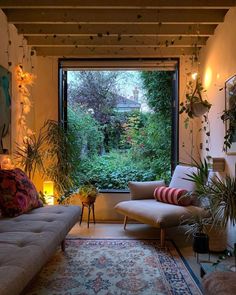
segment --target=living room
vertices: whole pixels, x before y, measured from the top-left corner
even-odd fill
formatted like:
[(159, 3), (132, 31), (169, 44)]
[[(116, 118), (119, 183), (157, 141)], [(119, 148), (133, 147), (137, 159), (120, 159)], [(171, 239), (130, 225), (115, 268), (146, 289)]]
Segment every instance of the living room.
[[(226, 106), (225, 94), (226, 82), (236, 75), (235, 40), (236, 14), (235, 1), (219, 1), (187, 1), (177, 1), (167, 1), (156, 4), (155, 1), (145, 1), (145, 4), (135, 1), (128, 5), (123, 1), (119, 3), (103, 1), (92, 1), (86, 4), (74, 1), (41, 1), (40, 5), (29, 1), (0, 1), (0, 65), (11, 75), (11, 113), (10, 138), (4, 140), (4, 145), (10, 141), (10, 148), (6, 154), (13, 160), (16, 143), (22, 141), (22, 118), (28, 128), (38, 135), (45, 121), (50, 120), (58, 121), (59, 115), (60, 77), (59, 64), (62, 60), (66, 63), (77, 62), (85, 68), (100, 67), (99, 61), (115, 69), (123, 63), (123, 68), (130, 68), (129, 61), (143, 66), (153, 67), (154, 63), (158, 69), (167, 68), (178, 60), (178, 96), (179, 104), (185, 101), (187, 80), (189, 80), (189, 72), (193, 73), (197, 70), (207, 94), (207, 99), (211, 106), (208, 116), (210, 131), (210, 140), (205, 132), (198, 132), (202, 125), (202, 117), (191, 120), (192, 134), (185, 127), (186, 116), (180, 114), (178, 120), (178, 163), (191, 163), (191, 147), (194, 146), (194, 159), (200, 155), (202, 159), (209, 155), (214, 159), (223, 158), (225, 165), (224, 172), (218, 172), (220, 176), (230, 175), (235, 178), (236, 153), (234, 143), (225, 152), (225, 123), (221, 118)], [(138, 239), (144, 237), (160, 238), (158, 228), (153, 232), (150, 227), (128, 222), (127, 228), (128, 233), (123, 232), (122, 224), (123, 216), (113, 209), (118, 202), (130, 200), (129, 194), (115, 193), (101, 193), (95, 205), (96, 224), (87, 229), (87, 212), (85, 207), (84, 220), (81, 227), (77, 224), (72, 230), (70, 237), (96, 237), (101, 239), (107, 236), (121, 238), (134, 236)], [(23, 74), (28, 73), (32, 74), (33, 83), (29, 82), (29, 111), (22, 115), (21, 94), (16, 76), (16, 70), (19, 66)], [(232, 250), (236, 241), (236, 228), (229, 224), (227, 246)], [(38, 191), (43, 191), (43, 178), (35, 174), (34, 183)], [(166, 233), (174, 238), (179, 229), (177, 226)], [(73, 14), (78, 10), (81, 20), (75, 20)], [(113, 290), (114, 294), (122, 294), (123, 288)], [(58, 294), (66, 294), (66, 291), (57, 290)], [(142, 31), (142, 35), (135, 31), (135, 27)], [(198, 60), (193, 60), (197, 49)], [(81, 202), (74, 201), (73, 205), (81, 205)], [(137, 291), (129, 294), (145, 294)], [(40, 289), (39, 294), (51, 294), (45, 293)], [(81, 293), (72, 294), (96, 294), (94, 293)], [(119, 234), (110, 234), (119, 230)], [(108, 229), (104, 226), (110, 222)], [(123, 16), (118, 13), (122, 9)], [(127, 37), (133, 34), (135, 38)], [(169, 294), (165, 288), (164, 294)], [(110, 12), (111, 16), (104, 14)], [(106, 15), (108, 19), (102, 19)], [(146, 294), (151, 294), (148, 290)]]

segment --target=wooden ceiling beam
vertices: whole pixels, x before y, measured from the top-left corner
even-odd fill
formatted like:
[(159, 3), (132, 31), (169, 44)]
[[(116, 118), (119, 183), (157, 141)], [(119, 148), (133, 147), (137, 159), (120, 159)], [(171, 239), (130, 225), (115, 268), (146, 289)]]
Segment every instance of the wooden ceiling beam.
[(71, 58), (69, 57), (86, 58), (142, 58), (153, 58), (160, 57), (158, 58), (167, 57), (178, 57), (182, 55), (192, 55), (195, 49), (193, 48), (138, 48), (134, 47), (130, 48), (87, 48), (81, 48), (59, 47), (34, 47), (33, 50), (35, 50), (38, 56), (49, 56), (64, 57)]
[(19, 24), (15, 26), (18, 28), (18, 33), (23, 34), (26, 36), (43, 36), (48, 35), (55, 36), (53, 35), (64, 36), (97, 36), (97, 35), (101, 36), (105, 35), (114, 36), (120, 35), (125, 36), (155, 36), (159, 35), (168, 36), (208, 36), (213, 35), (216, 25), (193, 25), (181, 24), (171, 25), (167, 24), (157, 25), (146, 25), (141, 24), (135, 25), (128, 24), (124, 25), (89, 25), (91, 24), (81, 25), (56, 24), (48, 25), (44, 24), (40, 25), (36, 24)]
[(32, 0), (0, 0), (0, 8), (16, 9), (29, 8), (33, 9), (38, 8), (38, 9), (45, 8), (55, 9), (56, 8), (65, 9), (69, 8), (90, 9), (119, 9), (123, 8), (128, 9), (137, 9), (141, 8), (150, 9), (190, 9), (188, 8), (195, 9), (209, 9), (207, 8), (220, 9), (224, 8), (226, 9), (235, 6), (235, 0), (187, 0), (189, 1), (183, 0), (128, 0), (130, 1), (124, 0), (99, 0), (101, 1), (93, 0), (53, 0), (42, 0), (38, 1)]
[(35, 24), (79, 24), (156, 24), (160, 23), (169, 24), (176, 24), (187, 23), (192, 24), (196, 23), (207, 24), (217, 24), (223, 22), (227, 10), (223, 9), (217, 10), (211, 9), (199, 10), (201, 9), (189, 10), (179, 10), (179, 11), (167, 9), (157, 10), (147, 10), (143, 9), (137, 10), (129, 10), (123, 9), (111, 10), (113, 9), (102, 10), (97, 13), (95, 11), (87, 9), (79, 10), (81, 9), (68, 9), (64, 10), (60, 9), (40, 9), (42, 10), (34, 9), (5, 9), (3, 10), (7, 17), (9, 23), (20, 24), (28, 24), (26, 23)]
[(55, 36), (57, 37), (49, 36), (31, 36), (26, 38), (28, 45), (41, 47), (44, 46), (53, 47), (57, 46), (68, 47), (76, 47), (74, 46), (83, 47), (122, 47), (161, 47), (190, 47), (194, 46), (201, 47), (205, 45), (208, 37), (176, 37), (178, 38), (160, 36), (152, 37), (148, 37), (118, 36), (108, 36), (106, 35), (102, 37), (94, 36), (85, 36), (81, 37), (75, 36)]

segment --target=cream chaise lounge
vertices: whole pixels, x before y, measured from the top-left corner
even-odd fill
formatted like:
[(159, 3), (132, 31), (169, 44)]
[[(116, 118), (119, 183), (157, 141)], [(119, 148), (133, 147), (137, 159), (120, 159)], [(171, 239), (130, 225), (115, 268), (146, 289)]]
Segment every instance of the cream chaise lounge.
[[(160, 232), (161, 246), (164, 246), (165, 236), (165, 229), (169, 227), (178, 226), (182, 220), (184, 220), (193, 215), (201, 215), (205, 213), (204, 209), (196, 205), (184, 206), (180, 206), (156, 201), (154, 198), (154, 191), (156, 187), (165, 185), (163, 181), (154, 181), (152, 182), (129, 182), (129, 186), (131, 195), (131, 200), (118, 203), (115, 207), (117, 212), (124, 215), (124, 228), (125, 230), (128, 218), (136, 220), (142, 223), (148, 224), (154, 227), (160, 228)], [(186, 174), (190, 174), (197, 171), (197, 168), (193, 167), (178, 165), (173, 174), (169, 187), (186, 189), (188, 191), (195, 191), (195, 186), (193, 182), (183, 179), (186, 178)]]

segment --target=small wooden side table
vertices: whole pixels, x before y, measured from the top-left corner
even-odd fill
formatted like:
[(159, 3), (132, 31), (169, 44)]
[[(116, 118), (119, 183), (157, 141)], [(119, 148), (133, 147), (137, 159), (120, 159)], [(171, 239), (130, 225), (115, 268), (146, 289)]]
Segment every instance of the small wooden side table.
[(80, 220), (80, 226), (81, 224), (83, 216), (84, 208), (85, 207), (89, 208), (88, 209), (88, 215), (87, 226), (89, 229), (90, 217), (90, 213), (92, 208), (93, 217), (93, 221), (95, 225), (95, 217), (94, 206), (94, 202), (90, 203), (82, 202), (82, 210)]

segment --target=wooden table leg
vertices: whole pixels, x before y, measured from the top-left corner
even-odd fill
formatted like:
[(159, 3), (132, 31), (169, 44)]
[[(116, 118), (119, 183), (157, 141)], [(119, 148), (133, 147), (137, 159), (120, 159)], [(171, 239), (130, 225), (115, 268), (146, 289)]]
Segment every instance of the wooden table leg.
[(92, 205), (93, 218), (94, 224), (96, 223), (95, 220), (95, 216), (94, 203)]
[(87, 227), (89, 228), (90, 219), (90, 215), (91, 205), (89, 205), (88, 208), (88, 216)]
[(80, 220), (80, 226), (82, 221), (84, 209), (84, 205), (82, 203), (82, 210)]

